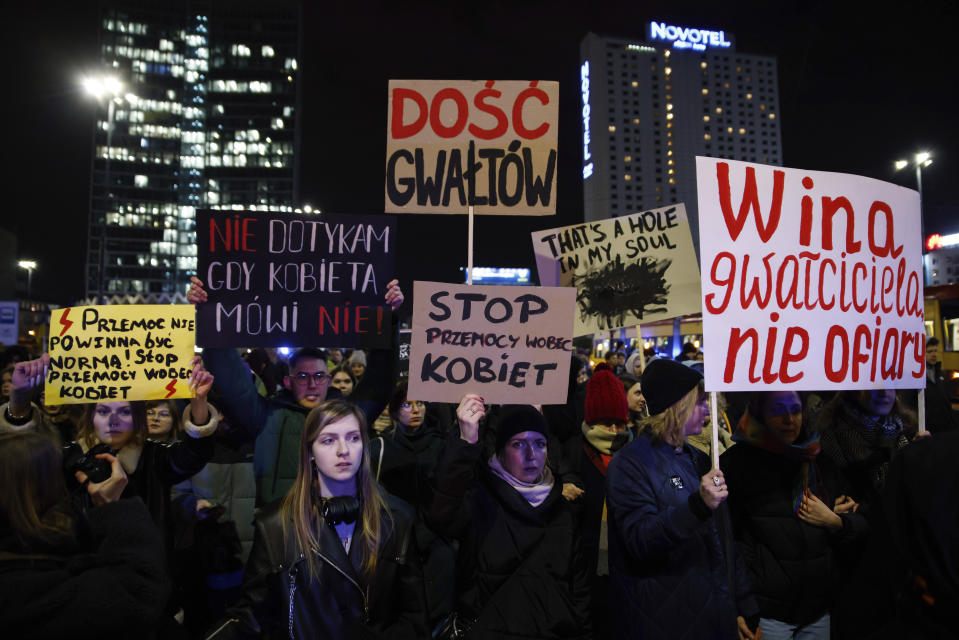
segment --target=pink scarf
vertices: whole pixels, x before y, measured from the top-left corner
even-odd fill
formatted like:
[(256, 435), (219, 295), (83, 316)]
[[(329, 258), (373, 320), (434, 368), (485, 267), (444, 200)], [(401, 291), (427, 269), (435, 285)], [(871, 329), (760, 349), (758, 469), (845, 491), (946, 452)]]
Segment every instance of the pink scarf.
[(533, 507), (537, 507), (544, 502), (554, 485), (554, 478), (548, 466), (544, 468), (543, 472), (535, 483), (525, 483), (511, 475), (502, 465), (495, 453), (489, 460), (489, 467), (492, 472), (511, 486), (525, 498)]

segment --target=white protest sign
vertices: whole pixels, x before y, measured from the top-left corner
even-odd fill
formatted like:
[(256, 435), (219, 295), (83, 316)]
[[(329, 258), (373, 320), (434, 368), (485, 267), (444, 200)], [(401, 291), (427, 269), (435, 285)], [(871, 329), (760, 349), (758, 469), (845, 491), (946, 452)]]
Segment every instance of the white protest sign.
[(700, 276), (684, 204), (678, 204), (617, 218), (533, 232), (532, 240), (541, 284), (549, 286), (573, 286), (578, 290), (574, 332), (576, 336), (699, 312), (701, 303)]
[(701, 253), (706, 386), (710, 391), (749, 390), (757, 387), (820, 390), (922, 387), (925, 379), (923, 300), (919, 200), (917, 192), (867, 177), (769, 166), (697, 156), (697, 176)]
[(416, 281), (414, 285), (413, 320), (409, 372), (409, 397), (424, 400), (457, 403), (465, 393), (477, 393), (488, 403), (561, 404), (566, 402), (572, 347), (571, 336), (575, 289), (561, 287), (473, 286)]
[(557, 150), (559, 83), (554, 81), (489, 81), (389, 80), (385, 209), (386, 213), (429, 213), (464, 214), (471, 205), (477, 214), (552, 215), (556, 209)]

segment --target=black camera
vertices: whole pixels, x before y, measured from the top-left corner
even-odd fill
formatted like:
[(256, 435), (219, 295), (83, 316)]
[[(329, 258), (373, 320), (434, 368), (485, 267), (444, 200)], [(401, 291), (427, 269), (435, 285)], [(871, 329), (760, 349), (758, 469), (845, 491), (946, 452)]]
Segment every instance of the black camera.
[(108, 444), (100, 443), (90, 449), (86, 452), (75, 456), (68, 460), (66, 466), (67, 470), (72, 474), (78, 471), (85, 473), (91, 483), (100, 483), (110, 478), (112, 474), (111, 464), (106, 460), (96, 458), (95, 455), (106, 453), (114, 454)]

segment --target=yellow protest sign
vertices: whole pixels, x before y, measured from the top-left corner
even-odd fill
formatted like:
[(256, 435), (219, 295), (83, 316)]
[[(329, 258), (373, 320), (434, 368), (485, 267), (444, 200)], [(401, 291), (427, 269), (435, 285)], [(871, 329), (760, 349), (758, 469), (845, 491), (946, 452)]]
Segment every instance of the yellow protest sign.
[(194, 397), (189, 387), (190, 362), (194, 354), (195, 332), (195, 308), (191, 305), (107, 305), (75, 307), (53, 310), (51, 314), (49, 349), (50, 365), (45, 385), (45, 402), (49, 405), (86, 403), (99, 401), (146, 400)]

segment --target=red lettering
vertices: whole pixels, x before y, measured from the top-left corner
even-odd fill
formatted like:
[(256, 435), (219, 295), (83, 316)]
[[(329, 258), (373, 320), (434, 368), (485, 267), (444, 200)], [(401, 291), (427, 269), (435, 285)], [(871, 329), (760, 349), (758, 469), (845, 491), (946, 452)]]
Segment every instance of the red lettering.
[(770, 253), (763, 257), (763, 263), (765, 270), (765, 279), (766, 287), (764, 295), (760, 293), (760, 289), (759, 278), (754, 277), (747, 291), (746, 280), (750, 255), (743, 256), (743, 268), (741, 274), (740, 290), (741, 304), (743, 309), (747, 309), (755, 298), (757, 305), (760, 309), (764, 309), (767, 305), (772, 292), (772, 272), (770, 264), (770, 260), (776, 254)]
[[(852, 382), (858, 382), (860, 377), (860, 367), (869, 360), (869, 352), (871, 345), (871, 340), (869, 328), (863, 324), (856, 325), (853, 341), (852, 368)], [(864, 342), (865, 351), (861, 348)]]
[[(890, 256), (897, 259), (902, 252), (904, 246), (895, 247), (894, 238), (894, 222), (893, 213), (890, 206), (886, 203), (881, 201), (875, 201), (870, 208), (868, 220), (869, 225), (868, 236), (868, 242), (870, 250), (873, 254), (879, 257)], [(881, 211), (885, 217), (885, 239), (883, 246), (877, 246), (875, 242), (875, 222), (876, 216)]]
[(824, 249), (831, 250), (833, 246), (832, 232), (833, 228), (833, 219), (840, 209), (844, 210), (846, 214), (846, 252), (851, 254), (861, 250), (861, 242), (854, 240), (854, 212), (851, 204), (845, 196), (834, 199), (827, 197), (822, 197), (823, 214), (822, 221), (822, 245)]
[(543, 136), (548, 131), (550, 126), (548, 122), (544, 122), (535, 129), (527, 129), (523, 120), (523, 107), (526, 101), (531, 98), (535, 98), (543, 105), (549, 104), (549, 96), (542, 90), (537, 87), (538, 81), (531, 81), (530, 87), (519, 93), (513, 104), (512, 113), (513, 127), (515, 132), (521, 137), (525, 139), (535, 139)]
[[(428, 117), (428, 108), (425, 98), (417, 91), (406, 88), (394, 88), (393, 95), (390, 132), (393, 139), (408, 138), (420, 132), (425, 125)], [(404, 124), (404, 115), (405, 103), (408, 99), (413, 101), (419, 109), (419, 114), (413, 122), (408, 125)]]
[(319, 306), (319, 334), (324, 336), (326, 332), (325, 328), (328, 324), (334, 335), (339, 335), (339, 308), (334, 308), (332, 315), (327, 311), (326, 306)]
[(219, 236), (221, 243), (226, 251), (229, 251), (232, 237), (231, 226), (229, 220), (226, 220), (225, 229), (221, 229), (217, 224), (215, 217), (210, 217), (210, 231), (209, 235), (210, 239), (210, 245), (209, 249), (211, 253), (216, 252), (215, 241), (217, 236)]
[(740, 348), (745, 343), (747, 339), (751, 340), (749, 382), (754, 383), (759, 382), (760, 378), (755, 373), (755, 365), (758, 354), (758, 331), (754, 328), (749, 328), (744, 333), (738, 328), (732, 328), (728, 345), (726, 365), (724, 373), (724, 382), (728, 383), (732, 381), (734, 377), (737, 356)]
[[(765, 354), (762, 370), (762, 379), (764, 383), (769, 384), (775, 383), (779, 376), (771, 370), (775, 359), (777, 343), (776, 345), (778, 331), (776, 327), (770, 327), (767, 336)], [(779, 314), (773, 314), (775, 317)]]
[(836, 275), (837, 271), (835, 263), (830, 259), (826, 257), (820, 264), (818, 290), (818, 294), (820, 302), (820, 307), (824, 310), (830, 310), (835, 304), (835, 294), (830, 294), (828, 306), (825, 301), (824, 280), (824, 273), (827, 265), (831, 265), (832, 271), (834, 276)]
[[(809, 347), (809, 335), (807, 331), (801, 327), (789, 327), (786, 332), (785, 342), (782, 359), (779, 372), (779, 377), (782, 383), (792, 383), (804, 378), (804, 372), (800, 371), (796, 376), (789, 373), (789, 365), (795, 362), (800, 362), (807, 356)], [(795, 353), (792, 348), (794, 342), (797, 337), (801, 340), (801, 346), (799, 352)]]
[(753, 212), (759, 237), (763, 242), (767, 242), (776, 230), (780, 219), (785, 172), (776, 169), (773, 174), (774, 183), (768, 223), (764, 223), (758, 200), (758, 192), (754, 167), (746, 167), (746, 181), (738, 215), (734, 215), (732, 210), (729, 177), (729, 167), (728, 163), (721, 162), (716, 164), (720, 203), (727, 228), (729, 230), (731, 239), (735, 241), (741, 233), (751, 208)]
[(496, 106), (485, 103), (487, 98), (500, 98), (503, 94), (499, 91), (493, 89), (494, 81), (488, 81), (485, 85), (486, 88), (478, 92), (474, 98), (474, 105), (478, 110), (493, 116), (497, 124), (492, 129), (483, 129), (473, 123), (469, 124), (468, 129), (471, 135), (480, 139), (489, 140), (503, 136), (507, 132), (508, 126), (508, 119), (503, 110)]
[[(705, 299), (706, 307), (709, 312), (715, 314), (721, 314), (726, 308), (732, 295), (735, 278), (736, 260), (732, 253), (723, 251), (716, 255), (710, 270), (710, 279), (713, 284), (726, 288), (726, 293), (722, 303), (718, 307), (713, 305), (713, 301), (717, 296), (712, 293), (706, 294)], [(728, 260), (730, 265), (728, 276), (724, 279), (720, 279), (717, 275), (717, 267), (721, 259)]]
[[(800, 244), (803, 246), (809, 246), (811, 242), (812, 218), (812, 198), (807, 195), (802, 197), (801, 202)], [(807, 176), (802, 179), (802, 184), (805, 189), (813, 189), (813, 182), (811, 178)]]
[[(440, 138), (453, 138), (460, 134), (465, 128), (469, 114), (469, 107), (466, 99), (460, 91), (454, 88), (447, 88), (439, 91), (434, 95), (430, 107), (429, 120), (433, 130)], [(453, 125), (448, 127), (443, 124), (440, 118), (440, 113), (444, 101), (451, 100), (456, 104), (457, 116)]]
[(254, 218), (244, 218), (242, 222), (242, 250), (248, 252), (256, 252), (255, 248), (250, 248), (247, 241), (254, 236), (249, 230), (249, 226), (257, 220)]
[[(845, 380), (849, 366), (848, 359), (849, 347), (847, 334), (842, 326), (838, 325), (833, 325), (827, 333), (825, 354), (824, 361), (824, 371), (828, 379), (834, 383), (841, 383)], [(841, 352), (838, 359), (839, 363), (839, 368), (834, 370), (833, 366), (836, 359), (833, 354), (836, 338), (840, 339)]]

